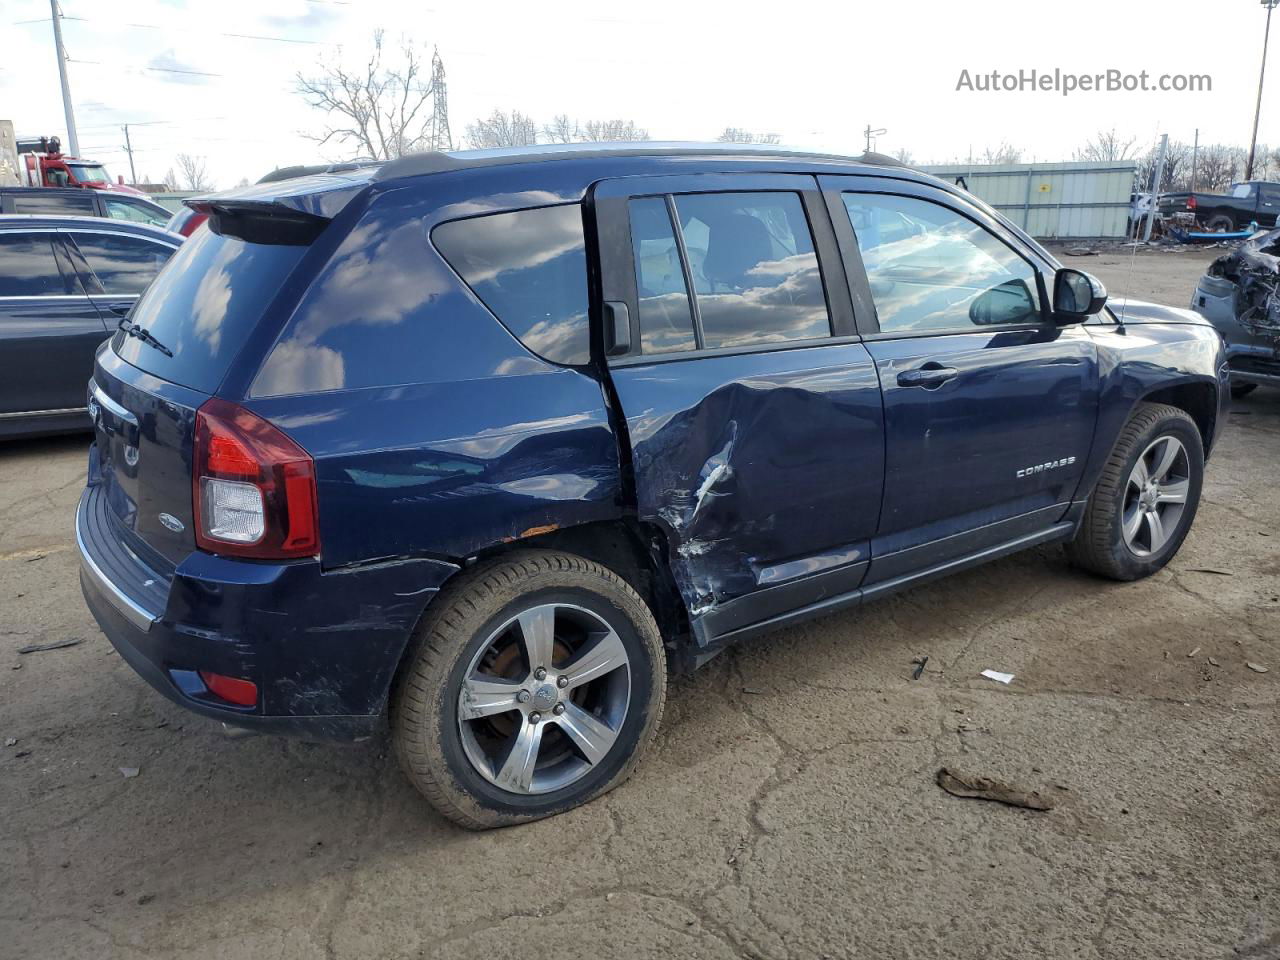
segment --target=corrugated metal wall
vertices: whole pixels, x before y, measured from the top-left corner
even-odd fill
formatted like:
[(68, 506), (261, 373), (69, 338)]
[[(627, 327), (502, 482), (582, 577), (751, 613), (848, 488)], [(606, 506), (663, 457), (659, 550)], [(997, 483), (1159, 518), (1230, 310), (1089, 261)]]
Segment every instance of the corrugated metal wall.
[(1125, 237), (1137, 161), (1104, 161), (1005, 165), (940, 165), (921, 167), (924, 171), (951, 182), (962, 176), (970, 192), (984, 200), (1035, 237), (1052, 239), (1117, 238)]

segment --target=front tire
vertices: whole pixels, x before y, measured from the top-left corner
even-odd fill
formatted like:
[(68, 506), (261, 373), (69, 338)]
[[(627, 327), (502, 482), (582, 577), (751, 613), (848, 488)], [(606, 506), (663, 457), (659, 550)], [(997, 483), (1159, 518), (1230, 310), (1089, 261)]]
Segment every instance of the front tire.
[(630, 586), (606, 567), (571, 554), (524, 550), (476, 567), (448, 586), (427, 610), (393, 700), (391, 718), (393, 739), (404, 774), (435, 808), (465, 828), (482, 829), (534, 820), (567, 810), (611, 790), (630, 775), (657, 731), (665, 701), (666, 667), (662, 640), (650, 610)]
[(1195, 518), (1203, 482), (1204, 458), (1201, 436), (1195, 422), (1181, 409), (1161, 404), (1141, 403), (1120, 435), (1091, 496), (1079, 531), (1067, 548), (1069, 557), (1080, 567), (1114, 580), (1133, 581), (1161, 570), (1178, 551)]

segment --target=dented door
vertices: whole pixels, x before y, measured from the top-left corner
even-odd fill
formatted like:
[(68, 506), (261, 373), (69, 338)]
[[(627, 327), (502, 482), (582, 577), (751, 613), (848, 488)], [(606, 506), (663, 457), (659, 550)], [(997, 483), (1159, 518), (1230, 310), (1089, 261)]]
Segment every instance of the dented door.
[(848, 291), (837, 261), (830, 222), (810, 177), (750, 175), (649, 178), (599, 183), (592, 196), (601, 254), (601, 296), (609, 305), (603, 313), (620, 327), (606, 336), (616, 346), (609, 365), (634, 475), (637, 514), (663, 532), (670, 561), (699, 642), (709, 646), (762, 621), (856, 590), (867, 570), (869, 543), (876, 530), (883, 489), (883, 414), (875, 364), (856, 334)]

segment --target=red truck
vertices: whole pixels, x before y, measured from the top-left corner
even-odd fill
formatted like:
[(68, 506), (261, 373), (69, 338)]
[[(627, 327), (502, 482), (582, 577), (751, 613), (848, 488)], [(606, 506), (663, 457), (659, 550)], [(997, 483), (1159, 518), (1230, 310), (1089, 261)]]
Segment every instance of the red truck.
[(56, 136), (17, 140), (19, 159), (18, 175), (22, 185), (37, 187), (77, 187), (110, 191), (145, 197), (143, 192), (119, 182), (112, 182), (104, 166), (99, 163), (65, 155), (61, 151), (61, 144)]

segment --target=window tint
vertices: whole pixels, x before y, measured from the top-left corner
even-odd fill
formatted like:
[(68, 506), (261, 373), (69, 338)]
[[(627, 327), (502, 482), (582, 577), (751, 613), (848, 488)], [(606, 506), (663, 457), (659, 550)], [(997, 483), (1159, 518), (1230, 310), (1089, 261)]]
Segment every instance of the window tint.
[(136, 201), (110, 197), (103, 197), (107, 215), (111, 218), (154, 225), (164, 225), (169, 219), (169, 211), (157, 210)]
[(441, 224), (432, 231), (432, 240), (443, 256), (480, 299), (527, 348), (549, 360), (569, 365), (589, 362), (588, 302), (585, 251), (580, 206), (576, 204), (489, 215)]
[(11, 193), (14, 213), (22, 214), (83, 215), (96, 215), (93, 196), (87, 193), (83, 195), (71, 194), (61, 194), (51, 191), (46, 194), (42, 188), (28, 193)]
[(215, 390), (255, 324), (308, 248), (300, 246), (253, 244), (201, 230), (181, 246), (167, 266), (133, 309), (132, 319), (172, 350), (172, 358), (134, 338), (118, 334), (112, 346), (122, 359), (163, 379), (209, 393)]
[(898, 196), (845, 193), (842, 197), (854, 228), (882, 332), (922, 332), (963, 329), (975, 325), (1037, 324), (1042, 320), (1035, 269), (980, 225), (944, 206), (916, 198)]
[(174, 252), (173, 247), (136, 237), (75, 232), (71, 234), (86, 261), (107, 294), (136, 294), (145, 290)]
[(677, 196), (675, 202), (694, 286), (704, 348), (731, 347), (830, 336), (830, 323), (818, 263), (800, 197), (793, 193), (721, 193)]
[(692, 314), (678, 247), (665, 198), (649, 197), (629, 201), (629, 216), (638, 291), (638, 305), (641, 352), (647, 354), (696, 349), (696, 342)]
[(36, 296), (65, 295), (73, 292), (63, 277), (56, 261), (51, 234), (0, 234), (0, 296)]

